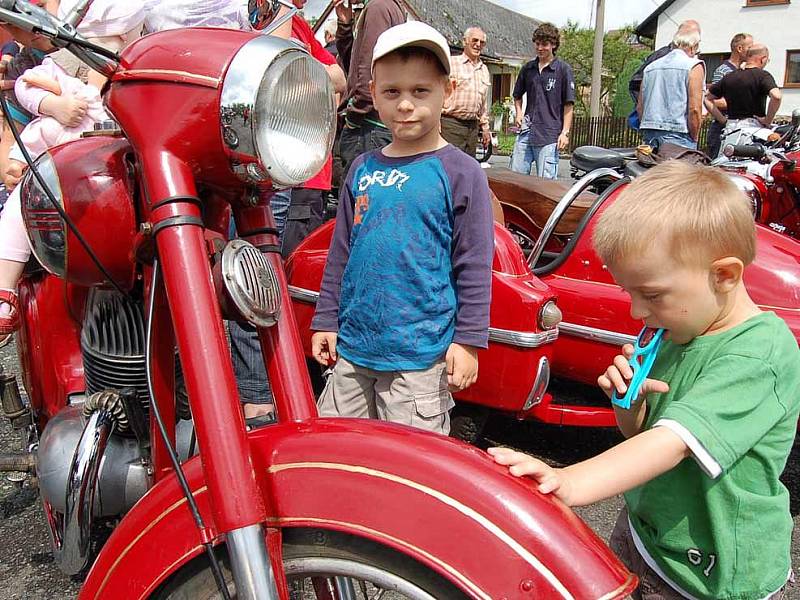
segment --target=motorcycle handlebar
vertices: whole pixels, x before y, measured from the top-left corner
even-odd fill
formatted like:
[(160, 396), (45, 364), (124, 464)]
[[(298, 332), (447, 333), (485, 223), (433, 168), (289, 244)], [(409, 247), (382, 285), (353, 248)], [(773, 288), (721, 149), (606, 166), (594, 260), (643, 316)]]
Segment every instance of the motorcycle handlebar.
[(723, 150), (724, 155), (729, 158), (746, 158), (756, 160), (760, 160), (766, 156), (766, 148), (761, 144), (727, 144)]

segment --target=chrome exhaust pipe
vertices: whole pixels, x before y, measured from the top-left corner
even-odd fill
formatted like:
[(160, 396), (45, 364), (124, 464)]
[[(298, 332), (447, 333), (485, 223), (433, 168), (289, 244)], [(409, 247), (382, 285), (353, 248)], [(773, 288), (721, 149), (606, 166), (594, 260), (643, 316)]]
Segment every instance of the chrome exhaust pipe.
[(54, 549), (54, 557), (61, 570), (68, 575), (76, 575), (85, 569), (89, 562), (89, 549), (95, 497), (100, 466), (108, 441), (116, 426), (116, 418), (111, 411), (101, 407), (90, 415), (77, 446), (70, 465), (66, 491), (66, 509), (62, 520), (49, 520)]

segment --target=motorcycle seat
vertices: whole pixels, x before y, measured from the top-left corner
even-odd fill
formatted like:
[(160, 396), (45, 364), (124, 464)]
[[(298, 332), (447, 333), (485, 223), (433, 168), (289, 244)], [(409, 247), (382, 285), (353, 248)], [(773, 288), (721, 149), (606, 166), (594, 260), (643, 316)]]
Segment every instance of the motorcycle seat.
[[(504, 168), (494, 168), (485, 169), (490, 187), (502, 205), (512, 206), (526, 214), (539, 231), (531, 232), (534, 237), (541, 230), (557, 204), (571, 187), (569, 182), (539, 178), (539, 177), (517, 173)], [(560, 220), (555, 230), (557, 235), (571, 235), (576, 231), (578, 224), (586, 212), (595, 202), (597, 195), (590, 192), (583, 192), (575, 200)]]
[(621, 151), (594, 146), (582, 146), (575, 149), (572, 154), (570, 162), (573, 167), (579, 170), (587, 172), (600, 168), (609, 168), (618, 169), (622, 168), (627, 160), (631, 160), (635, 158), (635, 150), (627, 150)]
[(641, 175), (645, 173), (650, 167), (637, 161), (630, 161), (625, 165), (624, 170), (624, 175), (631, 177), (636, 177)]

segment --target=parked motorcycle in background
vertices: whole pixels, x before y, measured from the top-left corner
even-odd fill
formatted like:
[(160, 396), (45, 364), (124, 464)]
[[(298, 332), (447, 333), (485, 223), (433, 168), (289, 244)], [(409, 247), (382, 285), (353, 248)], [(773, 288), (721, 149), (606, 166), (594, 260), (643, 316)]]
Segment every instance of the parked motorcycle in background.
[[(722, 154), (709, 163), (726, 171), (734, 182), (751, 200), (756, 221), (779, 232), (800, 240), (800, 171), (797, 167), (800, 160), (800, 109), (795, 109), (790, 124), (771, 128), (744, 126), (728, 133), (722, 142)], [(571, 159), (572, 175), (576, 180), (598, 169), (611, 169), (621, 176), (635, 177), (646, 171), (649, 166), (642, 163), (636, 149), (609, 149), (593, 146), (585, 146), (576, 148)], [(613, 182), (608, 178), (602, 178), (591, 189), (600, 193)]]
[[(13, 374), (0, 378), (3, 413), (24, 438), (28, 455), (0, 455), (0, 469), (35, 473), (58, 567), (85, 579), (79, 599), (208, 598), (289, 599), (290, 589), (305, 598), (378, 598), (388, 591), (415, 600), (518, 598), (623, 598), (637, 583), (597, 536), (562, 504), (537, 492), (534, 482), (514, 478), (479, 451), (453, 439), (371, 419), (318, 419), (268, 201), (274, 188), (298, 185), (319, 170), (332, 146), (335, 108), (328, 74), (299, 45), (267, 35), (202, 28), (156, 32), (133, 43), (118, 56), (83, 40), (73, 29), (91, 0), (82, 0), (62, 23), (26, 0), (0, 0), (0, 20), (53, 39), (109, 78), (103, 102), (120, 126), (51, 149), (34, 160), (21, 185), (23, 217), (37, 264), (20, 283), (19, 363), (30, 404), (23, 403)], [(257, 326), (279, 423), (246, 432), (222, 319), (244, 320)], [(276, 27), (278, 2), (251, 1), (252, 21)], [(241, 239), (226, 240), (231, 214)]]

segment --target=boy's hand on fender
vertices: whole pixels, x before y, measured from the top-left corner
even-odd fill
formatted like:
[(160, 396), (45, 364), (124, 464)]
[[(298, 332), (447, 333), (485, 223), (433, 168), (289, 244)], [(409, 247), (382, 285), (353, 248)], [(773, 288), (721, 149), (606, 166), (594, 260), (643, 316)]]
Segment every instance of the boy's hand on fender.
[[(623, 354), (615, 356), (613, 362), (602, 375), (598, 377), (598, 385), (610, 399), (614, 391), (621, 397), (627, 392), (628, 384), (633, 377), (633, 369), (629, 363), (629, 359), (634, 355), (634, 347), (630, 344), (625, 344), (622, 348)], [(641, 388), (639, 396), (636, 402), (640, 401), (650, 393), (665, 393), (669, 391), (669, 385), (663, 381), (647, 378)]]
[(450, 392), (456, 392), (465, 389), (471, 385), (477, 380), (478, 372), (478, 367), (477, 348), (456, 343), (451, 343), (446, 354), (446, 366), (448, 377), (448, 385)]
[(538, 491), (544, 494), (553, 494), (566, 504), (570, 506), (569, 495), (569, 480), (567, 474), (561, 469), (554, 468), (531, 456), (508, 448), (493, 447), (486, 450), (498, 464), (508, 466), (510, 474), (517, 477), (528, 476), (538, 482)]
[(312, 336), (312, 356), (322, 365), (326, 367), (336, 362), (338, 358), (336, 351), (338, 334), (334, 332), (317, 331)]

